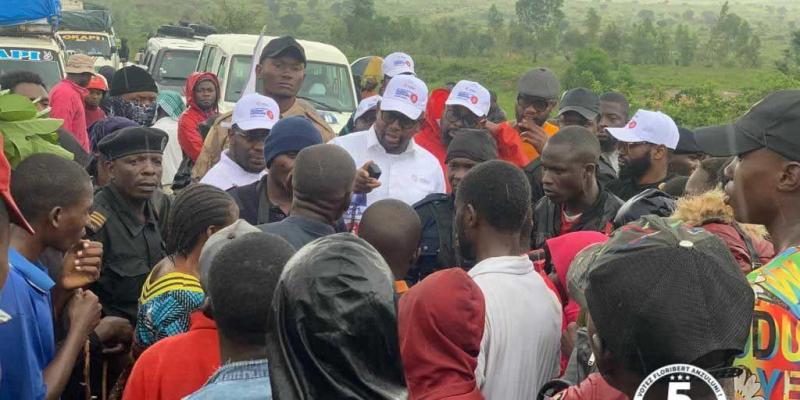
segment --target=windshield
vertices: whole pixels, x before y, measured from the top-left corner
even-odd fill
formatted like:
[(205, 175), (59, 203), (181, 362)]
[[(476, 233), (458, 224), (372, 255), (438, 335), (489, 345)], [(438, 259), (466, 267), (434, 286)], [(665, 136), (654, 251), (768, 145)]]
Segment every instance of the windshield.
[(82, 34), (62, 34), (61, 37), (67, 50), (71, 50), (75, 52), (92, 56), (110, 57), (111, 53), (110, 45), (108, 39), (102, 35)]
[(10, 72), (21, 71), (25, 71), (34, 73), (40, 76), (48, 89), (51, 88), (62, 79), (62, 74), (57, 62), (53, 61), (34, 61), (12, 60), (4, 60), (0, 59), (0, 76)]
[[(297, 97), (308, 98), (314, 107), (319, 110), (341, 112), (352, 112), (356, 107), (352, 89), (348, 67), (343, 65), (327, 64), (312, 61), (308, 61), (305, 80)], [(246, 82), (250, 70), (251, 56), (240, 55), (233, 58), (227, 82), (225, 97), (225, 102), (236, 102), (241, 96), (241, 92)]]
[(193, 72), (198, 60), (200, 51), (188, 50), (162, 50), (159, 58), (153, 68), (155, 80), (159, 83), (166, 86), (174, 86), (181, 87), (189, 75)]

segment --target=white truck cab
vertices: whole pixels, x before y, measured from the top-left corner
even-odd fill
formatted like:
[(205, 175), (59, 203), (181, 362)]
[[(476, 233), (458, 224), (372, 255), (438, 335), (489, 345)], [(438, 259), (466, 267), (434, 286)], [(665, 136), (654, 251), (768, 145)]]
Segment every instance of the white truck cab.
[(204, 42), (200, 39), (190, 38), (158, 37), (153, 37), (148, 40), (146, 49), (140, 64), (150, 72), (160, 90), (172, 90), (182, 93), (186, 79), (194, 70)]
[[(305, 51), (307, 62), (305, 79), (298, 96), (313, 105), (325, 121), (337, 132), (345, 125), (357, 106), (355, 87), (347, 58), (339, 49), (331, 45), (318, 42), (299, 40)], [(215, 73), (219, 78), (221, 87), (220, 108), (223, 112), (232, 110), (235, 103), (241, 97), (241, 93), (247, 82), (254, 54), (260, 55), (262, 48), (255, 49), (259, 36), (242, 34), (217, 34), (207, 36), (195, 70)], [(265, 37), (264, 46), (274, 37)]]
[(7, 73), (21, 70), (36, 73), (42, 78), (48, 89), (52, 87), (65, 77), (65, 63), (64, 50), (60, 42), (50, 33), (45, 33), (45, 28), (40, 32), (20, 26), (15, 29), (7, 28), (0, 30), (0, 75)]

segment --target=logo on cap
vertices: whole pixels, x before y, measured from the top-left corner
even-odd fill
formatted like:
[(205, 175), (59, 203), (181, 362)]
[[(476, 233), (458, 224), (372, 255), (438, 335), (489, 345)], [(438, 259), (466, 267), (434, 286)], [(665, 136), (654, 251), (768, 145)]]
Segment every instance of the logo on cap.
[(275, 119), (274, 118), (274, 114), (273, 111), (268, 109), (266, 112), (267, 117), (271, 120)]
[(418, 100), (418, 96), (414, 93), (410, 93), (409, 97), (410, 101), (414, 104), (416, 104)]
[(405, 65), (409, 67), (411, 66), (411, 64), (409, 60), (405, 60)]
[(636, 121), (635, 120), (631, 120), (628, 124), (627, 128), (631, 129), (635, 128), (637, 125)]
[(472, 104), (476, 104), (478, 103), (478, 99), (476, 95), (475, 97), (474, 95), (470, 97), (470, 101)]

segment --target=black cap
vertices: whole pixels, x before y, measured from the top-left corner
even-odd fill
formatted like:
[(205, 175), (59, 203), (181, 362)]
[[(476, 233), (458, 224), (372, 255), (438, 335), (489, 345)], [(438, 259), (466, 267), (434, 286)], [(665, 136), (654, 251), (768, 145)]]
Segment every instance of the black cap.
[(676, 199), (667, 193), (655, 188), (649, 188), (630, 198), (620, 207), (614, 219), (614, 226), (619, 227), (636, 220), (645, 215), (654, 215), (664, 217), (672, 215), (676, 208)]
[(697, 144), (704, 152), (716, 157), (739, 155), (762, 148), (766, 148), (787, 158), (794, 161), (800, 161), (800, 90), (781, 90), (770, 94), (753, 106), (747, 113), (732, 124), (701, 128), (695, 131)]
[(463, 158), (478, 162), (483, 162), (496, 159), (498, 158), (498, 154), (496, 142), (489, 131), (482, 129), (474, 129), (462, 128), (456, 130), (451, 141), (447, 147), (446, 162), (448, 162), (452, 159), (457, 158)]
[(676, 154), (690, 154), (705, 153), (698, 145), (695, 137), (695, 133), (687, 128), (679, 127), (679, 141), (674, 152)]
[[(571, 292), (585, 288), (585, 300), (597, 330), (607, 349), (622, 359), (636, 361), (630, 366), (645, 375), (663, 366), (679, 363), (695, 363), (699, 358), (718, 351), (732, 355), (741, 353), (746, 345), (753, 314), (754, 294), (724, 242), (714, 235), (700, 228), (692, 228), (665, 218), (647, 216), (614, 232), (608, 242), (582, 251), (571, 264), (568, 274)], [(702, 368), (712, 367), (707, 365), (697, 365)]]
[(283, 36), (270, 40), (262, 51), (259, 62), (263, 62), (264, 59), (277, 57), (288, 50), (294, 50), (301, 61), (306, 65), (306, 57), (304, 49), (297, 40), (290, 36)]
[(134, 66), (127, 66), (115, 72), (112, 79), (110, 91), (110, 96), (118, 96), (135, 92), (159, 92), (156, 84), (150, 73), (140, 67)]
[(584, 88), (575, 88), (566, 92), (562, 98), (560, 103), (559, 116), (568, 111), (573, 111), (578, 113), (585, 118), (590, 120), (594, 120), (600, 112), (600, 99), (595, 93), (588, 89)]
[(155, 128), (135, 127), (127, 127), (119, 130), (103, 138), (98, 144), (98, 149), (105, 159), (112, 161), (130, 155), (144, 153), (156, 153), (163, 154), (165, 148), (168, 140), (168, 136), (164, 131)]

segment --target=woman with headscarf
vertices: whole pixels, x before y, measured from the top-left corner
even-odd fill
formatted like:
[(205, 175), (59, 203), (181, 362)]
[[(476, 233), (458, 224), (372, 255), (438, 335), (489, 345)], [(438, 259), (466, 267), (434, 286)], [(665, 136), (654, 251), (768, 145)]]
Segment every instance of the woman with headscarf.
[(478, 286), (466, 272), (458, 268), (452, 268), (434, 273), (415, 285), (401, 298), (398, 314), (400, 345), (410, 400), (484, 400), (477, 384), (475, 374), (485, 323), (485, 303), (483, 294)]
[(157, 112), (156, 121), (153, 127), (160, 129), (168, 134), (168, 141), (162, 159), (162, 185), (167, 186), (172, 184), (175, 175), (178, 170), (183, 159), (183, 154), (178, 139), (178, 121), (180, 116), (186, 107), (179, 93), (175, 91), (166, 90), (159, 92), (157, 98)]
[(158, 89), (151, 75), (145, 70), (136, 66), (127, 66), (115, 72), (112, 79), (109, 93), (110, 115), (128, 118), (141, 126), (150, 127), (155, 123), (157, 106), (157, 97)]
[(374, 400), (407, 398), (400, 355), (392, 273), (380, 254), (365, 241), (351, 234), (343, 233), (321, 238), (303, 247), (288, 262), (281, 276), (275, 292), (270, 320), (275, 325), (268, 330), (267, 347), (273, 399), (279, 400), (322, 399), (353, 399)]

